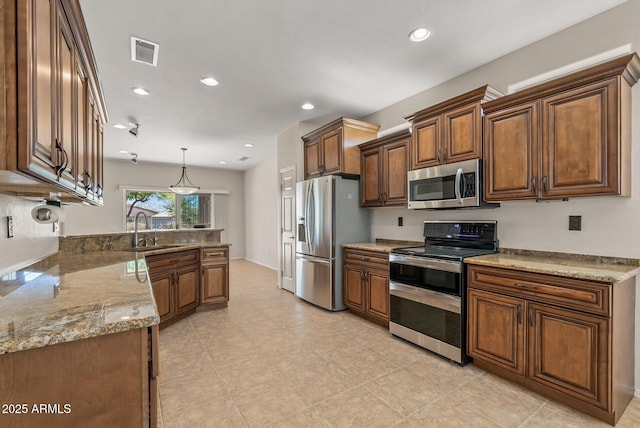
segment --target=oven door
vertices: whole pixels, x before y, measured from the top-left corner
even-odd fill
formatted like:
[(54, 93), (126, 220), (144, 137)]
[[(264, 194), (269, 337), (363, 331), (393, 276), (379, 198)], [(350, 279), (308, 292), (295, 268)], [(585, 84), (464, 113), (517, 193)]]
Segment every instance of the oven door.
[(416, 287), (457, 296), (461, 296), (461, 286), (464, 274), (462, 262), (427, 258), (423, 257), (390, 253), (389, 257), (390, 275), (391, 281)]
[(480, 160), (471, 160), (410, 171), (408, 173), (408, 208), (413, 209), (447, 208), (474, 207), (480, 206), (480, 171), (481, 167)]
[(460, 364), (467, 363), (464, 339), (464, 316), (460, 297), (435, 292), (397, 283), (390, 282), (390, 314), (389, 331), (393, 334), (448, 358)]

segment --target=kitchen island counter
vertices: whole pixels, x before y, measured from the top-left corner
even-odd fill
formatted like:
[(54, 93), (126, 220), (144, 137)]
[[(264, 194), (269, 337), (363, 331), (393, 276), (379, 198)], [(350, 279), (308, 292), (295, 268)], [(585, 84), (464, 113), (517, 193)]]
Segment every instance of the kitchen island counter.
[(192, 243), (163, 248), (152, 248), (139, 251), (110, 251), (79, 254), (57, 253), (18, 271), (0, 277), (0, 355), (20, 351), (152, 326), (159, 323), (159, 317), (147, 271), (145, 255), (160, 254), (195, 248), (228, 247), (228, 244), (214, 243)]

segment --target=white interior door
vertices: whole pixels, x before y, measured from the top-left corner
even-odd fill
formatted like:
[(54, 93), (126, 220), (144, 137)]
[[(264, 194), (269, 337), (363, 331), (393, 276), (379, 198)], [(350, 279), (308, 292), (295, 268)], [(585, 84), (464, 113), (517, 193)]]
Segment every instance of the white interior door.
[(281, 192), (281, 256), (280, 258), (282, 263), (281, 270), (281, 279), (280, 283), (283, 288), (295, 294), (296, 263), (295, 256), (296, 229), (295, 231), (295, 213), (296, 205), (295, 196), (296, 170), (295, 165), (280, 170)]

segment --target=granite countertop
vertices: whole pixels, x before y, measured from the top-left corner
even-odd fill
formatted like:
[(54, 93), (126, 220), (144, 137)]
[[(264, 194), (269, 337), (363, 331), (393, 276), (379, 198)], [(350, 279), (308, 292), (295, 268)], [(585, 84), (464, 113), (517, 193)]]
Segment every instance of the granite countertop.
[(25, 268), (0, 278), (0, 354), (8, 353), (151, 326), (159, 323), (159, 317), (146, 267), (145, 256), (172, 252), (195, 248), (228, 247), (228, 244), (214, 243), (197, 243), (165, 248), (140, 251), (110, 251), (79, 254), (57, 253)]
[(499, 253), (466, 258), (465, 262), (469, 264), (511, 269), (529, 272), (548, 274), (565, 277), (610, 283), (615, 283), (623, 281), (637, 275), (640, 271), (640, 260), (619, 258), (530, 251), (514, 250), (506, 249)]
[(396, 248), (406, 247), (413, 246), (418, 246), (425, 245), (421, 242), (405, 241), (380, 240), (376, 240), (376, 242), (358, 243), (348, 243), (342, 244), (343, 248), (357, 249), (359, 250), (380, 252), (387, 253)]

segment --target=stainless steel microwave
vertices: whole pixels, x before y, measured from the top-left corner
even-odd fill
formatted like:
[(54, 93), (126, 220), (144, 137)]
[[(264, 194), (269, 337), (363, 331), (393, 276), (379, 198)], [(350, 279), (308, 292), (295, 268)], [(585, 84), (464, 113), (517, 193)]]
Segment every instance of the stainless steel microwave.
[(499, 206), (499, 204), (483, 204), (482, 171), (482, 163), (480, 159), (471, 160), (415, 170), (408, 172), (408, 209), (442, 209), (480, 207), (492, 207)]

